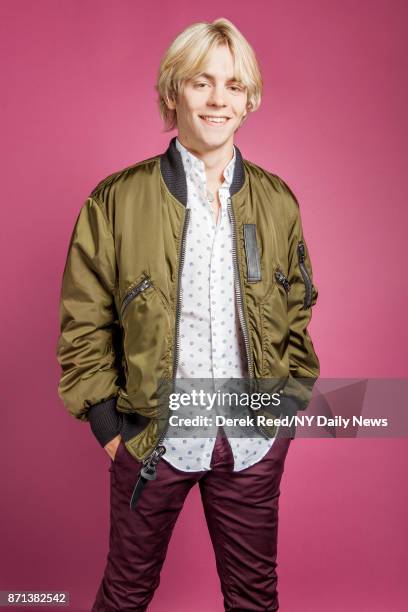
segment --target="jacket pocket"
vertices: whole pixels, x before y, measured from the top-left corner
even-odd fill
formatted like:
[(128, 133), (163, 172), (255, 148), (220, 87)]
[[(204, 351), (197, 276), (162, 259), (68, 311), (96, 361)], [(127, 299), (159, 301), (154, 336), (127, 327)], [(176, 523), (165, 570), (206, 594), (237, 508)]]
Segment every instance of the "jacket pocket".
[(121, 319), (123, 319), (127, 309), (133, 300), (148, 290), (152, 289), (156, 292), (159, 298), (167, 310), (169, 311), (170, 307), (165, 297), (162, 292), (155, 285), (152, 280), (147, 273), (144, 273), (142, 279), (138, 281), (129, 288), (125, 294), (122, 300), (120, 309)]
[(273, 276), (272, 285), (267, 293), (259, 305), (261, 337), (261, 346), (262, 356), (260, 376), (264, 378), (275, 378), (285, 377), (289, 371), (288, 350), (289, 327), (288, 314), (288, 294), (291, 288), (288, 278), (286, 274), (278, 264), (273, 271)]
[[(134, 412), (151, 408), (158, 404), (161, 379), (166, 376), (169, 365), (169, 354), (173, 330), (173, 318), (170, 305), (166, 296), (145, 271), (126, 291), (121, 300), (120, 313), (123, 336), (123, 358), (126, 376), (126, 382), (125, 387), (119, 390), (118, 405), (123, 412)], [(150, 413), (144, 415), (150, 418)]]
[(307, 269), (305, 262), (306, 254), (305, 249), (305, 245), (303, 241), (299, 241), (297, 247), (297, 252), (299, 265), (301, 273), (305, 287), (305, 294), (303, 308), (306, 309), (310, 308), (316, 302), (317, 298), (317, 291), (312, 282), (311, 277)]
[[(282, 295), (287, 297), (290, 287), (289, 281), (287, 275), (283, 272), (281, 267), (278, 265), (273, 268), (272, 279), (266, 293), (261, 300), (261, 304), (267, 303), (269, 299), (272, 299), (274, 293), (277, 288), (277, 285), (281, 287), (284, 291), (282, 291)], [(286, 306), (288, 301), (284, 300), (286, 304)]]
[(287, 277), (282, 271), (279, 267), (275, 271), (275, 278), (278, 283), (282, 285), (287, 295), (290, 290), (290, 285), (289, 281)]
[(146, 276), (134, 286), (129, 289), (122, 300), (121, 305), (120, 311), (121, 319), (123, 319), (125, 312), (129, 305), (137, 296), (151, 287), (152, 287), (152, 280)]

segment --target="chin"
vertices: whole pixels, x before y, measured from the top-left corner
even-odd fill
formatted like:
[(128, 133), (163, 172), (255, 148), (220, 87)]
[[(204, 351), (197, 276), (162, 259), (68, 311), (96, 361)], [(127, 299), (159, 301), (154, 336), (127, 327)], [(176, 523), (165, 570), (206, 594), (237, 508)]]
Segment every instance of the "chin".
[(201, 132), (201, 138), (207, 142), (212, 142), (216, 143), (225, 142), (229, 140), (233, 135), (235, 131), (228, 130), (228, 132), (226, 131), (221, 131), (218, 133), (214, 131), (213, 133), (203, 132)]

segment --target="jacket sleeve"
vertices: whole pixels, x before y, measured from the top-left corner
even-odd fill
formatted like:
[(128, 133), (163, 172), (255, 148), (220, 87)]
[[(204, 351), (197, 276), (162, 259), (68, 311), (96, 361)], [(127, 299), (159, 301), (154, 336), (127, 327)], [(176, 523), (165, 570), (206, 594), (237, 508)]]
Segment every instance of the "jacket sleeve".
[(290, 374), (285, 389), (285, 396), (291, 399), (286, 404), (286, 408), (289, 413), (294, 413), (298, 410), (305, 410), (311, 400), (313, 387), (320, 373), (320, 365), (308, 329), (312, 314), (312, 309), (318, 299), (318, 291), (313, 281), (313, 271), (308, 249), (303, 230), (298, 200), (285, 183), (291, 201), (288, 242), (288, 278), (289, 282), (288, 303), (289, 338), (289, 366)]
[(113, 236), (101, 206), (93, 198), (88, 198), (80, 212), (73, 229), (62, 279), (59, 308), (60, 333), (57, 345), (57, 358), (62, 370), (57, 392), (71, 415), (82, 421), (89, 421), (93, 432), (102, 446), (120, 432), (121, 417), (116, 410), (116, 399), (119, 386), (121, 360), (118, 351), (119, 327), (114, 299), (114, 291), (116, 284), (116, 262)]

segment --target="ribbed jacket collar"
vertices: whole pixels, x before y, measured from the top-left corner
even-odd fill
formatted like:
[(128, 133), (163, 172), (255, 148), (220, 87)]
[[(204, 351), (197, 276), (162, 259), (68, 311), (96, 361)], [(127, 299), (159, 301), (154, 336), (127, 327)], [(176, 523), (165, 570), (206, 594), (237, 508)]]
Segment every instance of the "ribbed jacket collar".
[[(167, 187), (174, 197), (180, 201), (185, 206), (187, 206), (187, 185), (186, 176), (181, 155), (176, 146), (176, 137), (173, 137), (171, 140), (167, 149), (160, 157), (160, 170)], [(245, 173), (242, 155), (236, 145), (234, 145), (236, 157), (232, 182), (230, 188), (230, 192), (231, 196), (240, 190), (245, 180)]]

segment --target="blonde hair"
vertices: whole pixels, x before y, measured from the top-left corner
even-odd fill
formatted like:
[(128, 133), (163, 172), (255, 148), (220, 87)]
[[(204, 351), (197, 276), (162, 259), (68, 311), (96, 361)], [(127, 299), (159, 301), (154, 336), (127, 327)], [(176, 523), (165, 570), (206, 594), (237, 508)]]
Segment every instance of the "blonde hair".
[(176, 111), (167, 107), (166, 100), (176, 100), (185, 82), (201, 71), (209, 52), (218, 45), (227, 45), (233, 57), (235, 72), (235, 77), (247, 88), (247, 112), (253, 112), (258, 109), (262, 97), (263, 81), (259, 65), (254, 50), (237, 28), (228, 19), (220, 18), (211, 23), (207, 22), (194, 23), (188, 27), (177, 36), (168, 49), (161, 60), (155, 88), (159, 95), (158, 103), (160, 115), (165, 125), (165, 133), (177, 127)]

